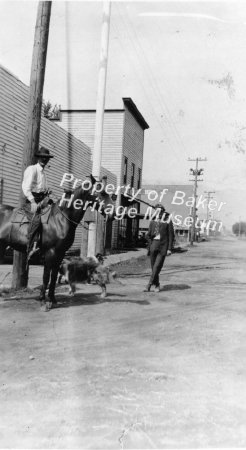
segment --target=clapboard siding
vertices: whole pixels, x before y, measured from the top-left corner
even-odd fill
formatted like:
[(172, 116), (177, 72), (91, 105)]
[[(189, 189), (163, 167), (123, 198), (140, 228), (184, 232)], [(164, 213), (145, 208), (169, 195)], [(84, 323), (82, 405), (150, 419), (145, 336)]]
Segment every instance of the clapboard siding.
[[(21, 94), (25, 100), (28, 93), (28, 89), (20, 81), (16, 79), (8, 72), (0, 67), (0, 93), (1, 97), (0, 108), (0, 134), (1, 158), (1, 176), (4, 181), (3, 202), (12, 206), (16, 206), (18, 203), (19, 190), (21, 181), (21, 159), (24, 134), (26, 102), (21, 101)], [(20, 90), (20, 95), (15, 94)], [(3, 155), (3, 148), (5, 149)]]
[[(141, 169), (142, 173), (143, 158), (144, 138), (144, 130), (139, 124), (128, 109), (126, 107), (125, 114), (124, 139), (123, 146), (123, 153), (122, 157), (128, 157), (127, 185), (131, 183), (131, 163), (135, 164), (135, 171), (134, 182), (133, 186), (136, 190), (138, 179), (138, 169)], [(122, 174), (122, 182), (123, 180), (123, 172)]]
[[(139, 114), (137, 119), (132, 112), (128, 109), (129, 99), (123, 99), (124, 103), (124, 109), (118, 110), (105, 110), (103, 132), (102, 159), (102, 164), (110, 170), (116, 176), (116, 186), (124, 186), (124, 157), (128, 158), (127, 184), (131, 184), (131, 163), (135, 164), (134, 188), (137, 188), (138, 182), (138, 170), (140, 169), (142, 174), (144, 138), (144, 129), (149, 125), (139, 122)], [(96, 111), (90, 110), (62, 110), (61, 113), (59, 125), (76, 136), (93, 149), (94, 145), (95, 122), (96, 118)], [(112, 247), (116, 248), (118, 237), (118, 221), (115, 221), (112, 228)], [(121, 195), (118, 195), (116, 204), (118, 207), (121, 203)], [(130, 107), (134, 104), (130, 101)]]
[[(0, 173), (0, 177), (4, 179), (3, 203), (17, 207), (22, 178), (22, 157), (24, 137), (26, 114), (29, 88), (25, 85), (6, 69), (0, 66), (0, 150), (1, 154)], [(91, 173), (92, 167), (92, 153), (90, 147), (70, 133), (63, 129), (54, 122), (42, 117), (41, 121), (40, 138), (40, 144), (50, 149), (55, 158), (50, 160), (50, 164), (46, 168), (47, 177), (49, 185), (55, 197), (60, 198), (64, 190), (60, 185), (64, 172), (70, 172), (77, 178), (83, 179)], [(75, 240), (72, 249), (80, 249), (82, 236), (83, 227), (77, 227)], [(102, 173), (107, 176), (109, 183), (116, 183), (116, 178), (108, 169), (103, 168)]]
[[(121, 157), (122, 153), (123, 131), (124, 112), (119, 111), (113, 113), (109, 112), (106, 112), (104, 118), (103, 134), (102, 157), (102, 165), (112, 172), (117, 178), (116, 184), (120, 183), (121, 175)], [(87, 144), (90, 148), (94, 148), (95, 117), (95, 111), (86, 112), (88, 111), (62, 111), (61, 116), (61, 121), (57, 123), (62, 127)]]
[[(121, 184), (122, 174), (122, 151), (123, 141), (124, 119), (124, 111), (117, 111), (115, 112), (105, 112), (104, 117), (103, 133), (102, 156), (102, 164), (110, 170), (115, 176), (115, 182), (113, 183), (116, 187)], [(59, 125), (68, 131), (72, 132), (76, 137), (80, 139), (93, 149), (94, 147), (94, 139), (96, 115), (95, 111), (81, 111), (62, 111)], [(118, 223), (116, 220), (112, 226), (112, 248), (117, 248), (118, 232)], [(120, 206), (120, 195), (117, 196), (116, 206)]]

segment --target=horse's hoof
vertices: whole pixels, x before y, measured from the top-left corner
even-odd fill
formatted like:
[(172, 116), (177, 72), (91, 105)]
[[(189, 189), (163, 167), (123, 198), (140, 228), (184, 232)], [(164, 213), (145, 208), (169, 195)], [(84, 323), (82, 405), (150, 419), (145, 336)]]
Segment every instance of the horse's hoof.
[(101, 298), (106, 298), (107, 297), (107, 293), (106, 292), (102, 292), (104, 293), (101, 293)]
[(71, 291), (70, 290), (68, 294), (70, 297), (74, 297), (75, 296), (75, 292)]
[(48, 310), (52, 309), (52, 301), (48, 301), (47, 303), (46, 301), (46, 306)]

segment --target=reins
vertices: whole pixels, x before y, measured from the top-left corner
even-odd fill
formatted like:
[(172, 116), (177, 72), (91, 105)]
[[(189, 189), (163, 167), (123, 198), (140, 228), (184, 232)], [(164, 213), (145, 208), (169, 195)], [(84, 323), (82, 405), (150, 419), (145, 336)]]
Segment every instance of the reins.
[(69, 222), (76, 226), (80, 225), (87, 229), (82, 223), (81, 221), (77, 222), (74, 221), (65, 215), (61, 209), (58, 205), (56, 205), (57, 207), (57, 212), (59, 211), (64, 218)]
[[(69, 222), (76, 226), (80, 225), (86, 229), (88, 229), (88, 227), (85, 227), (82, 223), (81, 221), (77, 222), (74, 221), (65, 215), (57, 203), (53, 203), (53, 206), (57, 208), (56, 209), (55, 215), (59, 211), (64, 218)], [(53, 196), (56, 197), (57, 201), (58, 203), (59, 201), (60, 199), (55, 195)], [(43, 215), (46, 214), (47, 211), (42, 213), (39, 215)], [(50, 208), (52, 208), (52, 205), (50, 205)]]
[[(64, 218), (69, 222), (76, 226), (81, 226), (87, 230), (88, 230), (88, 225), (87, 227), (81, 222), (83, 221), (76, 222), (68, 217), (69, 216), (65, 215), (59, 206), (58, 203), (53, 204), (56, 206), (57, 210), (55, 213), (56, 215), (58, 211), (59, 211)], [(55, 196), (57, 200), (57, 202), (61, 199), (58, 199), (56, 195)]]

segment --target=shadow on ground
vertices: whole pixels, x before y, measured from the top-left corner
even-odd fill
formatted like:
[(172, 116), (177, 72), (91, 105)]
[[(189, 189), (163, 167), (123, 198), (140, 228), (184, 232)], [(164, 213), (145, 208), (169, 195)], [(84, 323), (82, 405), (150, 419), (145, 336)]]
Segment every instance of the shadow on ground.
[(149, 305), (150, 303), (146, 300), (136, 300), (127, 298), (123, 299), (127, 295), (119, 294), (110, 294), (105, 298), (101, 298), (100, 295), (94, 294), (77, 294), (73, 297), (63, 296), (58, 296), (57, 299), (58, 303), (56, 308), (64, 308), (83, 305), (93, 305), (107, 303), (131, 303), (141, 305)]
[(160, 291), (162, 292), (163, 291), (181, 290), (190, 289), (191, 287), (191, 286), (184, 284), (170, 284), (163, 286)]

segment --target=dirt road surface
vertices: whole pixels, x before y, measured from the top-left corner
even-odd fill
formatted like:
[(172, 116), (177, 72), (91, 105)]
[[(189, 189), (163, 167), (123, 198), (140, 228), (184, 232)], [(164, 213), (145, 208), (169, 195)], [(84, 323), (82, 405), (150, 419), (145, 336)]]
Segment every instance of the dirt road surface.
[(108, 285), (108, 298), (100, 299), (98, 286), (81, 285), (74, 299), (67, 297), (67, 286), (62, 286), (58, 291), (58, 308), (46, 313), (40, 311), (37, 291), (20, 298), (0, 297), (1, 366), (0, 381), (0, 448), (85, 449), (140, 449), (226, 447), (246, 447), (246, 277), (245, 273), (246, 241), (221, 240), (202, 243), (186, 252), (168, 257), (161, 278), (161, 293), (142, 293), (150, 273), (147, 258), (122, 264), (117, 268), (121, 283)]

